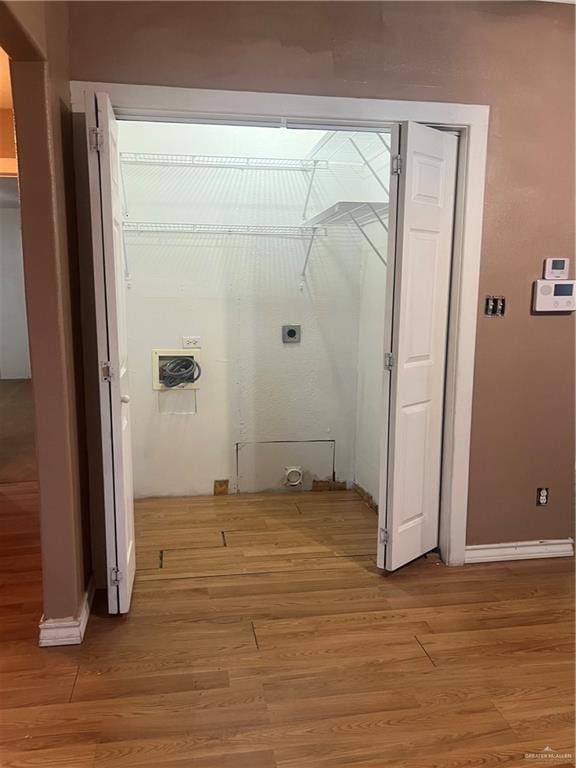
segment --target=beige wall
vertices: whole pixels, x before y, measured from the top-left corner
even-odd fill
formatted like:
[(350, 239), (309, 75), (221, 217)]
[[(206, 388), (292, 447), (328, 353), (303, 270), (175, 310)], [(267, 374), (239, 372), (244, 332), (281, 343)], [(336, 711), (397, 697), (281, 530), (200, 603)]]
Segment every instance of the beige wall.
[(79, 326), (75, 283), (77, 270), (74, 239), (73, 189), (69, 172), (71, 147), (69, 132), (68, 23), (67, 6), (61, 3), (1, 3), (0, 8), (0, 43), (11, 56), (21, 199), (24, 264), (36, 422), (36, 442), (41, 503), (44, 607), (45, 618), (77, 616), (89, 570), (88, 547), (83, 534), (82, 513), (87, 511), (85, 500), (85, 451), (82, 433), (82, 363), (79, 351)]
[(0, 158), (15, 158), (16, 154), (14, 124), (14, 117), (12, 109), (0, 109)]
[[(49, 39), (47, 23), (51, 13), (48, 9), (47, 3), (33, 0), (12, 0), (4, 3), (18, 24), (29, 44), (37, 50), (42, 58), (47, 58), (49, 53)], [(11, 53), (14, 58), (23, 58), (20, 54)], [(53, 44), (50, 51), (55, 52)]]
[(6, 53), (0, 48), (0, 176), (7, 175), (16, 175), (17, 171), (16, 159), (15, 132), (10, 74), (10, 60)]
[[(238, 3), (134, 2), (96, 3), (84, 2), (71, 4), (70, 71), (73, 79), (161, 85), (490, 104), (491, 114), (474, 401), (468, 540), (472, 544), (569, 536), (571, 531), (574, 465), (574, 321), (572, 316), (536, 317), (530, 314), (531, 282), (540, 276), (544, 256), (574, 256), (574, 8), (566, 5), (529, 2), (430, 2)], [(501, 321), (481, 316), (484, 294), (505, 294), (508, 300), (507, 317)], [(535, 507), (536, 486), (550, 487), (550, 505), (545, 509)]]

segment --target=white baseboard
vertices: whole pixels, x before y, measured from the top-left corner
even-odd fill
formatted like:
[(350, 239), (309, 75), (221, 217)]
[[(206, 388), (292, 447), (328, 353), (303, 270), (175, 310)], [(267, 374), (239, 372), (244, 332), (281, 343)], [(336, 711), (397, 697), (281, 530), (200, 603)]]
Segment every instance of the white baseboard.
[(562, 557), (570, 557), (574, 555), (574, 540), (568, 537), (567, 539), (526, 541), (481, 545), (466, 546), (465, 557), (465, 564), (473, 563), (527, 559)]
[(94, 595), (94, 585), (91, 579), (83, 598), (81, 608), (78, 617), (69, 617), (57, 619), (45, 619), (43, 616), (39, 625), (39, 646), (44, 647), (70, 645), (80, 644), (82, 642), (90, 613), (91, 606)]

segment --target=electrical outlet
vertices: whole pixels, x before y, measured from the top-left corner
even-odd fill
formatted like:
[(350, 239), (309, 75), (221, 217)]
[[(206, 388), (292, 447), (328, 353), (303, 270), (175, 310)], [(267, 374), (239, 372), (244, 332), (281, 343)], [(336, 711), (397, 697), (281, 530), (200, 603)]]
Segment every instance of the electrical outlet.
[(183, 348), (193, 348), (200, 347), (201, 343), (201, 338), (197, 335), (193, 335), (189, 336), (182, 336), (182, 344)]
[(536, 503), (537, 506), (544, 506), (548, 504), (549, 498), (549, 488), (537, 488), (537, 492)]

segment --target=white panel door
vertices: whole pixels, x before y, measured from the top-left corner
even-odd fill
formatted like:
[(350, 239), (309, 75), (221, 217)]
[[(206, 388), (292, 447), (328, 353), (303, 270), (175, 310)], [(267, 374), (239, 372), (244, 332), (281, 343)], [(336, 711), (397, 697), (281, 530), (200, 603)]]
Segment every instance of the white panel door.
[(125, 292), (125, 265), (122, 232), (122, 196), (119, 157), (117, 142), (118, 127), (108, 96), (99, 92), (95, 104), (87, 105), (87, 135), (89, 144), (92, 233), (94, 252), (95, 293), (101, 378), (100, 389), (105, 495), (106, 550), (108, 582), (108, 605), (110, 613), (125, 613), (129, 610), (135, 572), (135, 547), (130, 418), (130, 397), (127, 340)]
[(381, 485), (380, 502), (380, 533), (378, 547), (378, 566), (394, 570), (436, 547), (438, 543), (445, 369), (456, 177), (457, 136), (418, 124), (408, 123), (400, 126), (400, 171), (397, 188), (395, 237), (391, 238), (390, 263), (394, 264), (394, 297), (390, 331), (392, 358), (387, 456), (388, 469)]

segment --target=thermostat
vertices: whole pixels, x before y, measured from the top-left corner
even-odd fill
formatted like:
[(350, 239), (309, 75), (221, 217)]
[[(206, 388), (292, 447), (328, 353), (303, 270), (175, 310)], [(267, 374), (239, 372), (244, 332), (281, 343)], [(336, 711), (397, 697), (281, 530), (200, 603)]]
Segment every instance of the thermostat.
[(576, 310), (576, 302), (575, 289), (576, 281), (572, 280), (538, 280), (534, 282), (533, 310), (536, 312), (569, 312)]
[(565, 258), (545, 258), (544, 279), (549, 280), (567, 280), (569, 276), (570, 259)]

